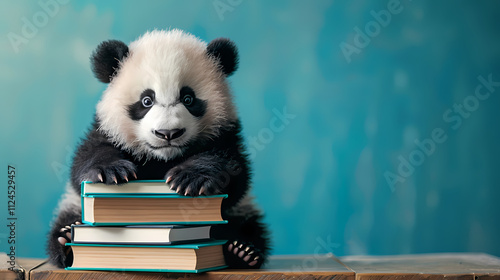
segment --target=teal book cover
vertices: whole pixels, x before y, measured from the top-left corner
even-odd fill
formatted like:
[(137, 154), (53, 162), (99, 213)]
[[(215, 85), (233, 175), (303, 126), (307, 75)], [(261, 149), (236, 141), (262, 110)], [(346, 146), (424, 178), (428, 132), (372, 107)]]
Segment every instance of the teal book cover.
[(84, 220), (82, 222), (85, 224), (92, 226), (127, 226), (132, 225), (130, 226), (141, 225), (187, 225), (185, 226), (194, 225), (206, 225), (227, 224), (227, 220), (217, 221), (184, 221), (162, 222), (154, 222), (150, 223), (140, 222), (130, 222), (126, 223), (114, 222), (92, 222)]
[(107, 185), (103, 183), (98, 182), (84, 181), (81, 184), (81, 194), (84, 195), (153, 195), (170, 195), (168, 194), (176, 195), (177, 193), (169, 188), (169, 184), (164, 180), (132, 180), (127, 183), (118, 185)]
[(68, 246), (91, 247), (115, 247), (138, 248), (166, 248), (189, 249), (200, 249), (200, 248), (225, 244), (228, 240), (210, 240), (210, 241), (195, 243), (184, 244), (162, 245), (132, 245), (126, 244), (128, 245), (108, 244), (86, 244), (68, 243), (64, 246)]
[(164, 269), (138, 269), (130, 268), (132, 269), (104, 268), (76, 268), (70, 267), (64, 268), (67, 270), (88, 270), (93, 271), (91, 270), (98, 271), (113, 271), (134, 272), (150, 272), (171, 273), (200, 273), (210, 271), (219, 270), (229, 267), (226, 265), (222, 265), (224, 266), (219, 266), (202, 269), (186, 270)]
[(227, 198), (227, 194), (217, 195), (192, 197), (175, 194), (167, 195), (142, 195), (120, 194), (105, 194), (101, 195), (87, 195), (81, 197), (82, 213), (82, 222), (94, 226), (100, 226), (145, 225), (145, 224), (154, 225), (168, 224), (173, 225), (193, 225), (216, 224), (224, 224), (228, 222), (223, 220), (221, 212), (221, 204), (223, 199)]
[[(202, 273), (202, 272), (226, 268), (222, 251), (222, 246), (228, 241), (224, 240), (214, 240), (205, 242), (174, 245), (127, 245), (105, 244), (83, 244), (67, 243), (66, 246), (71, 246), (74, 252), (74, 260), (72, 266), (66, 267), (65, 270), (86, 270), (119, 271), (154, 272)], [(180, 250), (169, 250), (172, 249), (177, 249), (193, 251), (206, 250), (202, 253), (192, 253), (186, 252), (182, 253), (184, 262), (183, 263), (176, 261), (180, 258), (175, 254)], [(106, 267), (108, 259), (110, 264), (118, 264), (115, 266), (111, 265)], [(78, 248), (84, 248), (85, 252), (82, 253)], [(87, 266), (80, 266), (83, 262)], [(153, 252), (149, 256), (147, 252)], [(164, 266), (161, 260), (165, 261)], [(209, 259), (204, 258), (209, 255)], [(189, 255), (186, 259), (185, 255)]]
[(206, 242), (214, 240), (211, 236), (211, 225), (145, 225), (109, 226), (93, 226), (86, 224), (71, 225), (71, 242), (77, 244), (113, 244), (136, 245), (157, 245), (155, 246)]

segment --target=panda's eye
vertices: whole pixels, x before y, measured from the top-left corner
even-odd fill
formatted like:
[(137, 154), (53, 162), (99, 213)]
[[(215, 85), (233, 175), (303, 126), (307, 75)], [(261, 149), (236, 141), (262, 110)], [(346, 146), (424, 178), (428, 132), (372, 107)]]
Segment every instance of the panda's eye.
[(142, 100), (142, 105), (145, 107), (149, 107), (153, 106), (153, 101), (151, 97), (147, 96), (145, 96)]
[(183, 104), (187, 106), (191, 105), (193, 103), (194, 99), (192, 95), (188, 94), (186, 94), (182, 99)]

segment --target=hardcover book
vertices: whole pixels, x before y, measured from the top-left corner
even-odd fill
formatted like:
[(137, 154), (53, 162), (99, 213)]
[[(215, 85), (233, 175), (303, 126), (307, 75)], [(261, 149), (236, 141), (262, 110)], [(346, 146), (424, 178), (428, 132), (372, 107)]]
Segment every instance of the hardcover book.
[(87, 195), (82, 197), (82, 222), (91, 225), (122, 225), (167, 224), (182, 224), (186, 225), (203, 224), (215, 224), (228, 223), (222, 219), (221, 210), (222, 201), (228, 195), (219, 195), (192, 197), (176, 195)]
[(91, 244), (82, 244), (68, 243), (67, 246), (71, 246), (73, 251), (73, 264), (65, 269), (69, 270), (104, 270), (137, 271), (174, 272), (193, 272), (195, 273), (224, 268), (226, 267), (224, 260), (222, 245), (227, 241), (218, 240), (210, 242), (193, 244), (161, 246), (129, 245)]
[(72, 243), (83, 244), (87, 243), (102, 244), (126, 244), (149, 245), (166, 245), (179, 243), (208, 241), (210, 238), (210, 232), (211, 226), (184, 226), (166, 225), (132, 226), (116, 227), (108, 226), (96, 227), (88, 225), (72, 225), (71, 229), (72, 239)]
[(85, 196), (86, 195), (117, 194), (132, 194), (139, 195), (162, 194), (176, 194), (176, 192), (170, 189), (168, 185), (165, 180), (135, 180), (121, 185), (107, 185), (103, 183), (95, 183), (88, 181), (83, 181), (81, 185), (81, 194)]

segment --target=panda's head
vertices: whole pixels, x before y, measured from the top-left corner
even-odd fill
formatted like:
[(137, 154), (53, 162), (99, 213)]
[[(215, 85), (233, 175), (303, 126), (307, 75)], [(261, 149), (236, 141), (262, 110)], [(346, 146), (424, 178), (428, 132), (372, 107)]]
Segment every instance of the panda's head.
[(156, 30), (145, 34), (128, 46), (122, 42), (114, 40), (102, 42), (91, 56), (92, 69), (96, 77), (101, 81), (109, 84), (97, 106), (97, 118), (99, 129), (115, 143), (138, 157), (156, 158), (167, 160), (182, 154), (192, 143), (217, 136), (221, 128), (230, 126), (237, 118), (226, 77), (232, 74), (237, 69), (238, 57), (235, 45), (227, 39), (216, 39), (207, 44), (195, 37), (179, 30), (161, 31)]

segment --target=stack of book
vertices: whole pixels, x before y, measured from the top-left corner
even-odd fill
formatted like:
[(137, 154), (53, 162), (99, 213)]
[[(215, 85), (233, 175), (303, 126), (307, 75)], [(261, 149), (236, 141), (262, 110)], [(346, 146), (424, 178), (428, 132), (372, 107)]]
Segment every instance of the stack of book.
[(105, 185), (101, 183), (83, 182), (81, 191), (82, 207), (82, 225), (72, 225), (72, 243), (65, 244), (72, 247), (73, 255), (73, 263), (67, 270), (107, 270), (173, 272), (199, 272), (225, 268), (222, 246), (227, 240), (214, 240), (210, 238), (210, 229), (212, 224), (226, 223), (221, 216), (221, 202), (228, 195), (220, 195), (195, 197), (181, 196), (170, 190), (165, 181), (149, 180), (147, 181), (132, 181), (123, 185)]

